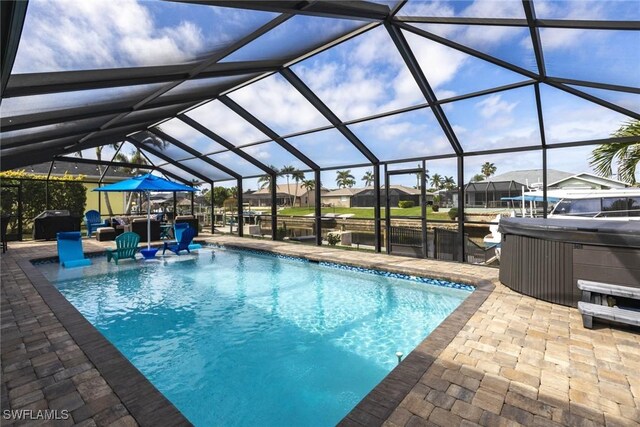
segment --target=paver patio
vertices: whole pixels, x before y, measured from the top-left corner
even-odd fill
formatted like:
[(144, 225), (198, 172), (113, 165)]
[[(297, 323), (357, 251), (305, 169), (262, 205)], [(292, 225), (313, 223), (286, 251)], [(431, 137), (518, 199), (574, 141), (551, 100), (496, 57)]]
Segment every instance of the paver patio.
[[(637, 330), (612, 329), (602, 325), (591, 331), (584, 329), (577, 310), (540, 301), (515, 293), (497, 282), (497, 270), (473, 265), (405, 258), (362, 252), (224, 236), (206, 237), (208, 241), (375, 268), (387, 267), (392, 270), (465, 282), (481, 282), (486, 284), (458, 310), (410, 355), (343, 420), (342, 425), (439, 425), (443, 426), (466, 425), (640, 425), (640, 335)], [(51, 286), (37, 277), (37, 270), (24, 261), (55, 255), (55, 242), (11, 243), (10, 249), (2, 258), (2, 408), (70, 409), (72, 417), (64, 425), (142, 425), (187, 423), (179, 417), (150, 417), (161, 408), (174, 408), (154, 389), (148, 387), (144, 393), (157, 411), (141, 410), (123, 384), (136, 388), (139, 381), (121, 382), (108, 368), (110, 361), (99, 357), (100, 351), (114, 355), (94, 339), (90, 341), (71, 324), (67, 326), (71, 314), (58, 312), (52, 301), (63, 297)], [(84, 239), (85, 252), (111, 245)]]

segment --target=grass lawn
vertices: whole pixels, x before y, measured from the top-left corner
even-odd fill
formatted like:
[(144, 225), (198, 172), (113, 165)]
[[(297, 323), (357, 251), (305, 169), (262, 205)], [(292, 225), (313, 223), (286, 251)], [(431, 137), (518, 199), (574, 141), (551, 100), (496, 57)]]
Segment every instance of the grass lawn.
[[(374, 219), (374, 208), (356, 208), (326, 207), (328, 208), (322, 208), (322, 214), (332, 213), (339, 214), (354, 214), (354, 218)], [(278, 212), (279, 215), (286, 216), (302, 216), (314, 213), (314, 207), (306, 208), (286, 208)], [(420, 207), (415, 207), (411, 208), (391, 208), (393, 217), (408, 216), (418, 217), (421, 215), (421, 211)], [(450, 219), (447, 213), (439, 212), (433, 213), (430, 206), (427, 209), (427, 218), (442, 220), (448, 220)], [(385, 209), (381, 208), (381, 215), (383, 219), (385, 216)]]

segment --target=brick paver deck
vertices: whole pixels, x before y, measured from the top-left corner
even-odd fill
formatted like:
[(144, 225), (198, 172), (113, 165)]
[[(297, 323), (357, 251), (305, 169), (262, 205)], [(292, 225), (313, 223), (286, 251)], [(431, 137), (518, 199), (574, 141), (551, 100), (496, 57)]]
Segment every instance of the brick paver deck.
[[(586, 425), (629, 426), (640, 425), (640, 335), (638, 331), (599, 327), (593, 330), (584, 330), (577, 310), (540, 301), (515, 293), (497, 282), (497, 270), (471, 265), (405, 258), (361, 252), (217, 235), (210, 240), (223, 244), (242, 246), (373, 268), (384, 268), (407, 273), (481, 284), (480, 288), (417, 348), (342, 421), (342, 425), (376, 425), (399, 426), (433, 425), (448, 426), (487, 425)], [(81, 333), (63, 325), (58, 312), (51, 312), (49, 300), (59, 294), (51, 285), (34, 280), (25, 260), (54, 255), (55, 243), (14, 243), (2, 261), (2, 408), (68, 408), (73, 418), (65, 424), (102, 425), (134, 425), (142, 420), (151, 425), (178, 424), (179, 418), (147, 417), (155, 411), (142, 411), (126, 388), (137, 390), (139, 381), (119, 382), (106, 362), (95, 355), (106, 350), (91, 341), (85, 344)], [(147, 388), (152, 408), (163, 408), (168, 402)], [(98, 249), (106, 245), (84, 240), (85, 250)]]
[[(56, 255), (56, 242), (11, 243), (9, 252), (1, 256), (1, 340), (0, 345), (2, 376), (1, 395), (2, 425), (108, 426), (169, 425), (189, 425), (180, 413), (109, 343), (66, 300), (27, 260)], [(100, 250), (105, 246), (92, 240), (84, 240), (85, 251)], [(30, 416), (31, 421), (5, 415), (4, 410), (21, 411), (22, 417)], [(49, 416), (56, 410), (58, 419), (46, 421), (42, 417)], [(39, 411), (49, 410), (48, 414)]]

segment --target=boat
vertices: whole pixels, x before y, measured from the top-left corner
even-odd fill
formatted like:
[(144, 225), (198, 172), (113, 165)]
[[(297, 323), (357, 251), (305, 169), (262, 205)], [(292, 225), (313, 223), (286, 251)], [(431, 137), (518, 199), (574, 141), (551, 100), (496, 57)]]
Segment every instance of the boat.
[(564, 192), (547, 217), (586, 219), (604, 219), (620, 221), (640, 220), (640, 188), (616, 190), (552, 190), (548, 193), (562, 191)]

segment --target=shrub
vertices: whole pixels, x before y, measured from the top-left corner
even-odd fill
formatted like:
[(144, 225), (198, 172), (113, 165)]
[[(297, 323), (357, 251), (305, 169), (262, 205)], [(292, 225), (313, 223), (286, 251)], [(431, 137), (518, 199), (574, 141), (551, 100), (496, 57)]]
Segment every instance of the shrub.
[(439, 205), (435, 204), (433, 205), (432, 206), (432, 211), (435, 212), (439, 212)]
[[(28, 233), (33, 225), (33, 218), (47, 208), (46, 203), (46, 176), (28, 173), (23, 170), (9, 171), (0, 173), (0, 178), (4, 184), (20, 185), (22, 189), (22, 204), (23, 232)], [(87, 198), (87, 190), (82, 181), (85, 177), (80, 175), (76, 176), (66, 174), (61, 177), (51, 176), (48, 187), (49, 209), (60, 209), (69, 210), (71, 215), (78, 216), (83, 216)], [(9, 225), (9, 229), (16, 230), (18, 219), (15, 215), (17, 211), (17, 193), (3, 192), (1, 204), (2, 212), (14, 215)]]
[(451, 208), (448, 213), (449, 216), (451, 220), (455, 220), (458, 215), (458, 209), (456, 208)]
[(411, 208), (415, 206), (415, 202), (410, 200), (402, 200), (398, 202), (398, 207), (401, 208)]
[(287, 236), (287, 229), (284, 227), (278, 227), (276, 231), (276, 240), (281, 241)]
[(341, 238), (339, 234), (333, 233), (331, 233), (327, 235), (327, 243), (328, 241), (329, 245), (334, 246), (338, 244), (340, 242)]

